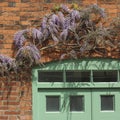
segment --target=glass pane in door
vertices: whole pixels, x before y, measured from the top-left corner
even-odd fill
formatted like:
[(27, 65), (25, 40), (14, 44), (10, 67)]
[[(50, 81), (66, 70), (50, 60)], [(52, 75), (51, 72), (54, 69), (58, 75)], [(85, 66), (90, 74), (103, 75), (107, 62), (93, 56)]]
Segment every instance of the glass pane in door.
[(50, 112), (55, 111), (59, 111), (59, 109), (60, 103), (59, 105), (60, 101), (59, 102), (60, 97), (58, 96), (46, 96), (46, 111)]
[(84, 96), (70, 96), (70, 111), (84, 111)]
[(112, 95), (102, 95), (101, 98), (101, 111), (105, 111), (114, 110), (114, 96)]

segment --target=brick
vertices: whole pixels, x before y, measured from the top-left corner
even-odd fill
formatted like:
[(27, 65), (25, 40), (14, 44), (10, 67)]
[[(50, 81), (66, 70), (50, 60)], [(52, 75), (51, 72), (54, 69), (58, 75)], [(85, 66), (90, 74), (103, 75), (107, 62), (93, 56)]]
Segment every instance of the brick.
[(2, 104), (7, 105), (19, 105), (19, 102), (11, 102), (7, 101), (9, 102), (5, 102)]
[(3, 49), (4, 48), (3, 43), (3, 41), (0, 41), (0, 49)]
[(32, 6), (30, 7), (21, 7), (20, 10), (22, 12), (29, 12), (28, 15), (30, 15), (30, 12), (37, 12), (43, 10), (43, 7), (39, 7), (38, 5), (38, 7)]
[(14, 21), (10, 20), (12, 21), (5, 20), (7, 21), (0, 21), (0, 25), (1, 24), (3, 25), (1, 26), (8, 25), (14, 24)]
[(82, 4), (83, 3), (82, 7), (84, 4), (84, 6), (87, 5), (96, 4), (98, 2), (95, 0), (83, 0)]
[(1, 2), (0, 5), (0, 7), (7, 7), (8, 6), (8, 2)]
[(20, 120), (16, 117), (18, 116), (9, 116), (9, 120)]
[(19, 106), (15, 105), (9, 105), (7, 110), (12, 111), (17, 111), (21, 108)]
[(120, 0), (117, 0), (117, 4), (120, 4)]
[(0, 106), (0, 110), (4, 110), (2, 111), (7, 110), (8, 110), (8, 107), (6, 106)]
[(13, 38), (14, 36), (13, 35), (9, 35), (9, 37), (5, 39), (4, 43), (7, 44), (13, 44), (14, 43)]
[(6, 2), (21, 2), (21, 0), (6, 0)]
[(43, 3), (45, 1), (43, 0), (31, 0), (31, 2), (38, 2)]
[(22, 3), (30, 2), (30, 0), (21, 0)]
[(8, 2), (8, 7), (15, 7), (16, 6), (16, 2)]
[(109, 13), (112, 13), (117, 14), (117, 9), (111, 9), (113, 10), (108, 10)]
[(22, 115), (24, 116), (20, 116), (20, 120), (32, 120), (32, 116), (28, 115)]
[(18, 7), (11, 7), (13, 8), (9, 7), (4, 7), (2, 8), (3, 12), (16, 12), (20, 11), (20, 8)]
[(29, 25), (31, 23), (28, 21), (21, 21), (20, 24), (23, 25)]
[(0, 2), (5, 2), (7, 0), (0, 0)]
[(4, 39), (4, 35), (2, 34), (0, 34), (0, 40), (3, 40)]
[(0, 33), (6, 34), (7, 33), (11, 34), (12, 35), (13, 35), (18, 31), (14, 30), (3, 30), (1, 31), (0, 29)]
[(3, 101), (0, 101), (0, 106), (4, 105), (3, 104)]
[(2, 96), (1, 95), (0, 100), (7, 100), (12, 101), (10, 100), (14, 101), (13, 100), (15, 101), (19, 98), (17, 97), (11, 96), (7, 95), (9, 96)]
[(0, 120), (8, 120), (8, 116), (0, 116)]
[(8, 115), (19, 115), (20, 113), (20, 111), (5, 111), (5, 113), (3, 114)]
[(8, 93), (8, 91), (6, 92), (2, 92), (3, 97), (4, 96), (8, 96), (7, 95), (11, 97), (12, 95), (12, 97), (16, 96), (14, 97), (19, 96), (19, 92), (15, 91), (10, 91), (10, 89)]
[(0, 28), (3, 27), (3, 24), (0, 24)]
[(118, 1), (116, 0), (98, 0), (98, 3), (107, 4), (114, 4)]
[(4, 47), (6, 49), (12, 49), (13, 48), (13, 44), (5, 44)]
[(25, 115), (32, 115), (32, 111), (25, 111)]
[(116, 15), (119, 17), (120, 17), (120, 12)]
[(100, 5), (100, 7), (106, 9), (104, 10), (108, 10), (111, 11), (109, 10), (117, 9), (117, 6), (115, 5), (107, 5), (104, 4)]
[(83, 3), (84, 0), (67, 0), (68, 3)]
[(51, 0), (44, 0), (45, 3), (51, 3), (53, 1)]

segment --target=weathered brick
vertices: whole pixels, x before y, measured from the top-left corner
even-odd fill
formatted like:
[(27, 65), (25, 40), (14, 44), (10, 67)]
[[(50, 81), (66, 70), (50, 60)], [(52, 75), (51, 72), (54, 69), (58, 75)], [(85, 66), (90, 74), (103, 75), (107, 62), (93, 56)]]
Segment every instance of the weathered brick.
[(31, 2), (38, 2), (43, 3), (45, 1), (43, 0), (31, 0)]
[(83, 5), (88, 5), (88, 6), (92, 4), (98, 4), (97, 0), (90, 0), (92, 1), (85, 0), (84, 2), (83, 0)]
[(30, 0), (21, 0), (21, 2), (26, 3), (26, 2), (30, 2)]
[(116, 15), (119, 17), (120, 17), (120, 12)]
[(47, 3), (51, 3), (53, 1), (51, 0), (44, 0), (46, 4)]
[(21, 0), (6, 0), (6, 2), (21, 2)]
[(8, 2), (8, 7), (15, 7), (16, 6), (16, 2)]
[(0, 49), (3, 49), (4, 48), (3, 43), (3, 41), (0, 41)]
[[(8, 106), (0, 106), (0, 110), (4, 110), (2, 111), (7, 110), (8, 110)], [(5, 99), (0, 99), (0, 100), (4, 100)]]
[(5, 2), (7, 0), (0, 0), (0, 2)]
[(0, 120), (8, 120), (8, 116), (0, 116)]
[(98, 3), (107, 4), (113, 4), (117, 2), (117, 0), (98, 0)]
[(13, 48), (13, 44), (5, 44), (4, 47), (6, 49), (12, 49)]
[(120, 4), (120, 0), (117, 0), (117, 4)]
[(65, 0), (69, 3), (81, 3), (85, 0)]
[(8, 6), (8, 2), (1, 2), (0, 5), (0, 7), (7, 7)]
[(20, 8), (29, 7), (30, 6), (29, 3), (18, 3), (20, 2), (16, 3), (16, 7)]
[(0, 40), (3, 40), (4, 39), (4, 35), (2, 34), (0, 34)]
[[(2, 104), (7, 105), (16, 105), (14, 106), (19, 105), (19, 102), (12, 102), (8, 101), (10, 102), (5, 102)], [(9, 113), (8, 112), (8, 114), (9, 114)]]
[(15, 120), (19, 119), (18, 116), (9, 116), (9, 120)]
[(0, 27), (3, 27), (3, 24), (0, 24)]
[(5, 111), (5, 115), (19, 115), (20, 113), (20, 111)]
[(19, 117), (21, 118), (19, 119), (24, 120), (32, 120), (32, 116), (28, 115), (24, 115)]
[(20, 10), (20, 8), (18, 7), (11, 7), (13, 8), (9, 7), (4, 7), (2, 8), (3, 12), (19, 12)]

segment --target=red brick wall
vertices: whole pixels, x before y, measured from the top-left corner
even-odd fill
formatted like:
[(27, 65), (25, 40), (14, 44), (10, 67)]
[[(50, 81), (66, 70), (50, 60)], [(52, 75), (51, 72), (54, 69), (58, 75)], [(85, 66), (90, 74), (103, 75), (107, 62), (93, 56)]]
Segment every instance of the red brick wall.
[[(32, 120), (32, 96), (31, 89), (30, 74), (24, 73), (26, 75), (20, 76), (16, 76), (16, 78), (12, 75), (9, 76), (9, 78), (3, 77), (4, 78), (0, 78), (0, 120)], [(12, 81), (9, 81), (10, 80)]]
[[(0, 0), (0, 54), (4, 54), (9, 56), (14, 57), (14, 55), (13, 36), (16, 31), (24, 29), (28, 27), (31, 23), (31, 22), (42, 19), (42, 18), (45, 14), (49, 13), (51, 8), (57, 4), (66, 3), (64, 4), (69, 4), (73, 2), (77, 2), (82, 5), (87, 5), (96, 3), (100, 6), (106, 9), (107, 12), (110, 17), (113, 17), (120, 16), (120, 0)], [(31, 86), (31, 82), (28, 82), (32, 79), (31, 78), (23, 77), (15, 78), (11, 75), (12, 82), (11, 80), (9, 83), (5, 80), (9, 78), (1, 78), (0, 76), (0, 120), (32, 120), (32, 99)], [(31, 75), (27, 75), (25, 76), (29, 76)]]

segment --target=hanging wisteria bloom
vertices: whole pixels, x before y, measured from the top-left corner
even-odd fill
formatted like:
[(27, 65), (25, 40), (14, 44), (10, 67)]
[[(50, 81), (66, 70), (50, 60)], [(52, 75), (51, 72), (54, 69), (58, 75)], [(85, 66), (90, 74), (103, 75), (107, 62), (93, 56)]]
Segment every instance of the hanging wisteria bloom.
[(17, 67), (15, 61), (15, 60), (7, 56), (0, 54), (0, 75), (4, 75), (9, 73), (11, 71), (15, 71), (16, 73)]
[(30, 67), (35, 64), (39, 63), (40, 58), (40, 54), (39, 51), (35, 45), (31, 44), (30, 45), (24, 46), (18, 50), (17, 54), (16, 55), (16, 61), (18, 66), (23, 66)]
[(15, 32), (14, 39), (14, 43), (17, 49), (18, 48), (19, 49), (20, 48), (24, 45), (23, 44), (26, 40), (25, 36), (26, 34), (29, 30), (27, 29), (19, 31), (16, 33)]

